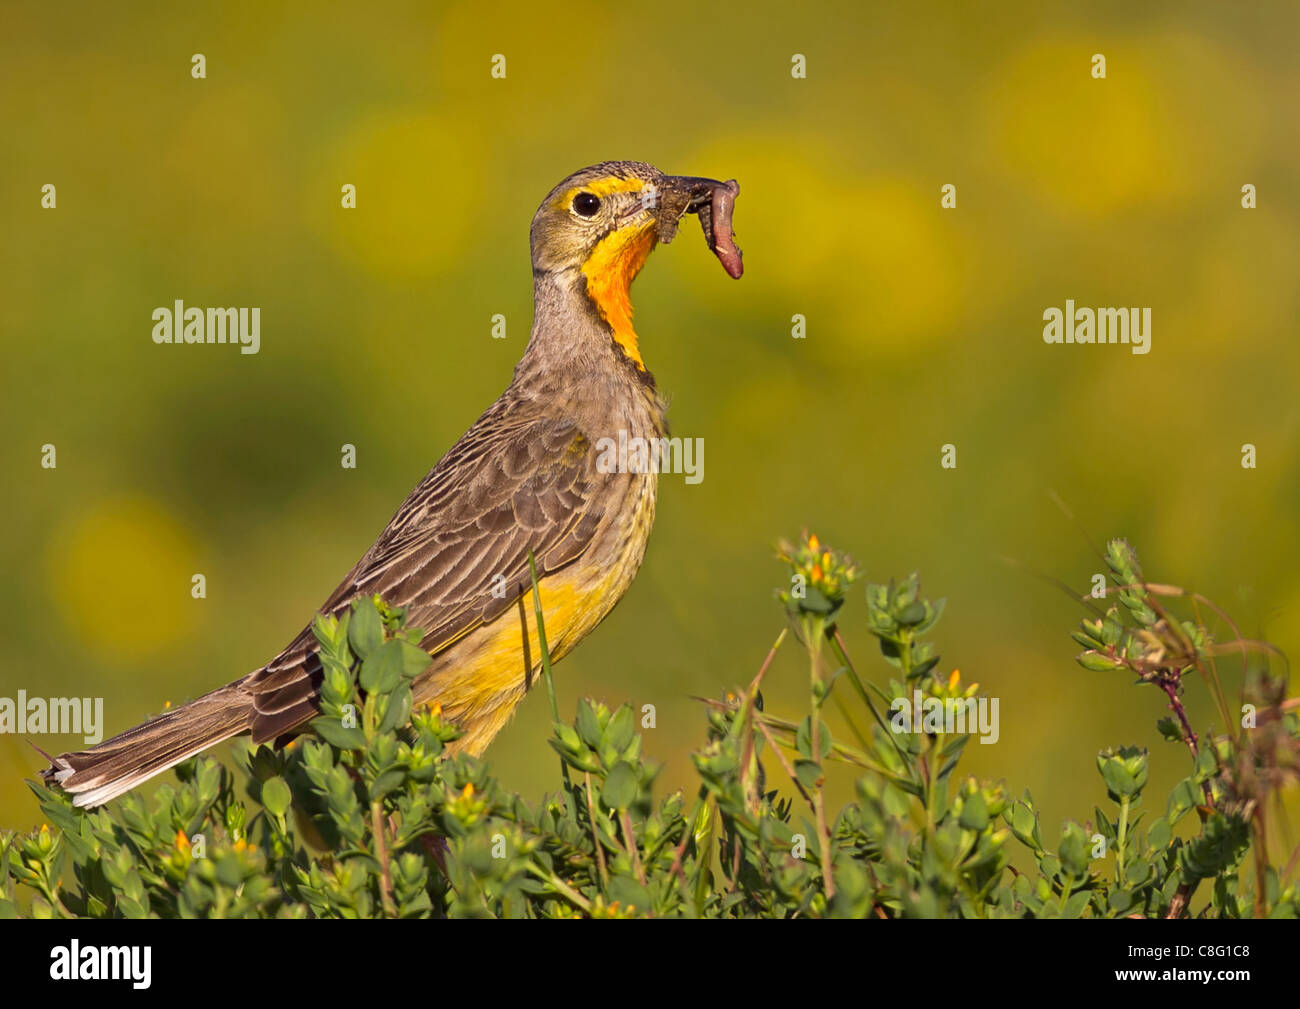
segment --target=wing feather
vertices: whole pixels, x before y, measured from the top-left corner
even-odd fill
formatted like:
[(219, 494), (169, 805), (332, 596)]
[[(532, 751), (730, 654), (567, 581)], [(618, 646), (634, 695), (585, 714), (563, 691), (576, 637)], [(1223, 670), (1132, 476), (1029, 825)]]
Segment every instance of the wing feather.
[[(427, 631), (422, 645), (434, 655), (514, 604), (531, 585), (527, 560), (530, 549), (537, 559), (539, 578), (576, 561), (588, 548), (605, 515), (596, 494), (601, 481), (587, 437), (572, 420), (525, 414), (512, 403), (498, 403), (454, 446), (412, 492), (369, 551), (329, 597), (321, 611), (336, 616), (358, 595), (380, 594), (389, 604), (407, 608), (409, 624)], [(314, 636), (308, 626), (276, 659), (244, 682), (254, 699), (253, 740), (271, 740), (313, 717), (321, 675)]]

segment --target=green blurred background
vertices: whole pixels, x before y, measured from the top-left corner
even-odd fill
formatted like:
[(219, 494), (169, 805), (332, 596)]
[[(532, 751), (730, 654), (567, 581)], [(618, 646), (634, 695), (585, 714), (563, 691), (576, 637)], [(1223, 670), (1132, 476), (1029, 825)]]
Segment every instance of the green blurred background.
[[(665, 762), (664, 787), (686, 784), (704, 717), (691, 697), (749, 680), (783, 623), (771, 543), (806, 526), (856, 558), (876, 581), (920, 569), (926, 591), (950, 599), (938, 636), (945, 663), (1001, 699), (1001, 742), (969, 749), (969, 769), (1034, 791), (1049, 827), (1105, 798), (1092, 764), (1098, 747), (1139, 741), (1154, 748), (1153, 785), (1164, 789), (1185, 772), (1185, 753), (1156, 739), (1159, 695), (1072, 663), (1079, 605), (1028, 572), (1049, 573), (1084, 591), (1099, 562), (1090, 542), (1127, 534), (1154, 579), (1196, 587), (1292, 655), (1300, 654), (1297, 279), (1300, 274), (1296, 6), (1177, 3), (883, 5), (758, 3), (728, 15), (695, 3), (613, 8), (478, 1), (466, 4), (5, 4), (0, 49), (0, 174), (6, 239), (0, 250), (5, 495), (0, 503), (0, 695), (104, 695), (108, 734), (259, 666), (294, 634), (374, 538), (415, 482), (508, 382), (531, 322), (527, 226), (539, 199), (570, 170), (608, 158), (646, 159), (666, 171), (741, 180), (735, 220), (748, 272), (731, 283), (691, 226), (653, 257), (634, 290), (644, 356), (671, 402), (673, 432), (706, 441), (704, 483), (665, 477), (646, 565), (621, 607), (558, 670), (565, 714), (580, 694), (658, 706), (645, 749)], [(261, 306), (262, 351), (153, 345), (151, 311), (178, 298), (193, 306)], [(1153, 351), (1043, 344), (1041, 312), (1065, 302), (1152, 308)], [(557, 782), (545, 698), (535, 693), (488, 753), (502, 780), (533, 798)], [(28, 828), (40, 815), (21, 781), (42, 763), (21, 737), (0, 735), (0, 825)], [(806, 702), (805, 664), (791, 649), (769, 675), (768, 709), (793, 714)], [(858, 667), (884, 682), (855, 591), (844, 624)], [(1201, 687), (1188, 696), (1198, 729), (1214, 718)], [(50, 752), (81, 746), (75, 736), (37, 739)], [(357, 185), (358, 210), (339, 209), (342, 184)], [(939, 468), (940, 445), (958, 446), (958, 469)], [(939, 209), (942, 184), (957, 185), (958, 209)], [(358, 446), (358, 469), (339, 467), (342, 443)], [(58, 210), (39, 209), (44, 183), (57, 185)], [(192, 573), (208, 576), (208, 599), (190, 598)], [(57, 445), (58, 469), (39, 468), (42, 444)], [(1258, 186), (1259, 209), (1241, 209), (1242, 184)], [(508, 340), (489, 338), (494, 313), (508, 317)], [(1258, 446), (1258, 470), (1239, 465), (1244, 442)], [(807, 80), (791, 79), (792, 54), (807, 56)], [(492, 54), (507, 56), (507, 79), (490, 78)], [(194, 52), (207, 56), (207, 79), (190, 78)], [(1095, 52), (1107, 56), (1107, 80), (1089, 76)], [(807, 340), (791, 339), (793, 314), (807, 316)]]

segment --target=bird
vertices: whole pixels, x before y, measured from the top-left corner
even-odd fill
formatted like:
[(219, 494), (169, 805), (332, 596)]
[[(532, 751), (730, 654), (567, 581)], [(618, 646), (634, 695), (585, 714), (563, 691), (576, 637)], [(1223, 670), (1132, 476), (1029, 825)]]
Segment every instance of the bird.
[[(408, 626), (421, 629), (430, 663), (412, 682), (413, 704), (435, 704), (463, 733), (452, 747), (478, 757), (513, 715), (541, 669), (530, 566), (533, 557), (550, 659), (561, 660), (606, 617), (629, 588), (643, 560), (655, 515), (658, 472), (649, 466), (612, 467), (601, 458), (602, 439), (659, 439), (667, 433), (666, 404), (642, 358), (628, 290), (656, 244), (671, 242), (682, 216), (698, 215), (709, 248), (733, 279), (744, 271), (731, 220), (738, 183), (701, 177), (668, 175), (641, 161), (607, 161), (571, 173), (544, 197), (530, 225), (534, 315), (529, 341), (506, 389), (422, 478), (375, 541), (319, 608), (322, 615), (340, 616), (357, 597), (381, 597), (388, 606), (405, 609)], [(319, 712), (322, 670), (310, 622), (276, 657), (253, 672), (87, 749), (51, 757), (41, 776), (71, 795), (76, 807), (98, 807), (223, 740), (246, 734), (255, 742), (281, 745), (301, 733)]]

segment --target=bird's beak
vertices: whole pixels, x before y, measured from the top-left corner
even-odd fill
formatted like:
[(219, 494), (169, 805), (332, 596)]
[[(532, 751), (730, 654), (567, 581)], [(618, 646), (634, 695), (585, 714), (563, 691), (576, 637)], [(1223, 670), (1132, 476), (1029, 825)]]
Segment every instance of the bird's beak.
[(732, 224), (732, 213), (739, 186), (735, 179), (723, 182), (707, 178), (680, 176), (666, 176), (660, 185), (656, 224), (659, 241), (667, 243), (675, 236), (680, 218), (690, 212), (699, 216), (708, 247), (717, 257), (731, 278), (740, 278), (743, 272), (742, 252), (736, 244)]

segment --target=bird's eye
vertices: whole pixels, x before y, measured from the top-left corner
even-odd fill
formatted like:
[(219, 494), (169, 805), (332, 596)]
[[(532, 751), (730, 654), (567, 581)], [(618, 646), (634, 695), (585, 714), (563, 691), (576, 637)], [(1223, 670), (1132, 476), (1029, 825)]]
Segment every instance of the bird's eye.
[(574, 197), (572, 205), (575, 212), (584, 217), (593, 217), (600, 208), (601, 202), (599, 198), (590, 192), (582, 192)]

